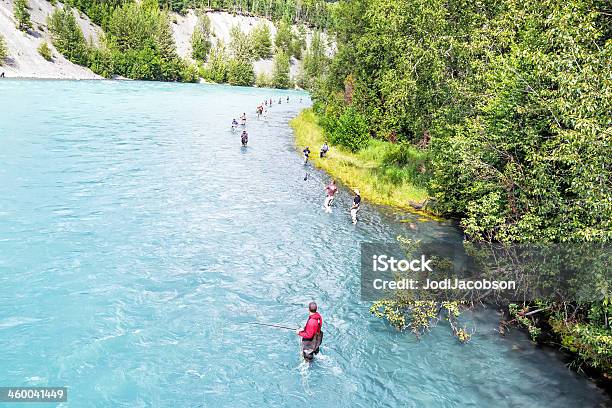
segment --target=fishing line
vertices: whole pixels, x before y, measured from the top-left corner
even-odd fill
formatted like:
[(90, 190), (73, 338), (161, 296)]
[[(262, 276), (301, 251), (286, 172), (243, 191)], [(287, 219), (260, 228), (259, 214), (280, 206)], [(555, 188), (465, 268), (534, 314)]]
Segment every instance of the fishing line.
[(293, 328), (285, 326), (273, 324), (260, 323), (256, 322), (250, 322), (247, 324), (249, 324), (272, 327), (277, 328), (295, 331), (299, 328)]

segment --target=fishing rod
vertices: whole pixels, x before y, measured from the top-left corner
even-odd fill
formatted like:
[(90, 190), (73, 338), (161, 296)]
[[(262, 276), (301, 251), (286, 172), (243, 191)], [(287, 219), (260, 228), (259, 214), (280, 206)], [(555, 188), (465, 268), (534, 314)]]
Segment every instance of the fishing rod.
[(285, 326), (273, 324), (260, 323), (256, 322), (249, 322), (249, 324), (264, 326), (272, 327), (277, 328), (295, 331), (298, 328), (293, 328)]

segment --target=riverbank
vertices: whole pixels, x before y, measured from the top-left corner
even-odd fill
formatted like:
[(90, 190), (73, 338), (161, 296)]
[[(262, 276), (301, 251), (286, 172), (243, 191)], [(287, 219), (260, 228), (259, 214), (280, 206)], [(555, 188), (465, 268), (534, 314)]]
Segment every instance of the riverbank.
[(314, 166), (321, 169), (350, 187), (359, 189), (362, 197), (369, 202), (396, 207), (431, 218), (438, 218), (433, 214), (415, 209), (411, 204), (424, 203), (428, 196), (426, 189), (411, 181), (410, 173), (401, 167), (384, 163), (384, 158), (388, 156), (397, 146), (391, 143), (373, 139), (368, 146), (355, 154), (336, 145), (331, 146), (326, 158), (320, 158), (318, 151), (320, 147), (326, 140), (322, 129), (317, 123), (316, 116), (311, 109), (306, 109), (290, 122), (295, 134), (295, 142), (300, 151), (308, 145), (313, 153), (311, 161)]

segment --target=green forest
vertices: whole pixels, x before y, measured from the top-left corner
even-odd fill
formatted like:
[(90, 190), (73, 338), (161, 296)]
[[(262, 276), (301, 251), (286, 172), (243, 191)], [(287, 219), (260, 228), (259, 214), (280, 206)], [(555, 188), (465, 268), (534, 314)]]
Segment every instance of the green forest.
[[(384, 167), (410, 167), (416, 156), (422, 162), (418, 172), (404, 172), (397, 185), (408, 182), (425, 188), (431, 198), (422, 204), (431, 213), (458, 219), (468, 241), (506, 243), (591, 243), (605, 250), (612, 239), (611, 221), (612, 215), (612, 6), (608, 0), (485, 0), (473, 1), (409, 0), (340, 1), (333, 10), (331, 29), (337, 42), (337, 52), (329, 63), (311, 65), (314, 81), (311, 86), (317, 120), (329, 141), (357, 153), (378, 140), (398, 146), (379, 158)], [(542, 299), (536, 304), (514, 305), (510, 312), (518, 323), (529, 328), (537, 341), (540, 328), (554, 332), (554, 343), (576, 354), (579, 361), (612, 376), (612, 281), (608, 262), (599, 275), (597, 299), (589, 301)]]

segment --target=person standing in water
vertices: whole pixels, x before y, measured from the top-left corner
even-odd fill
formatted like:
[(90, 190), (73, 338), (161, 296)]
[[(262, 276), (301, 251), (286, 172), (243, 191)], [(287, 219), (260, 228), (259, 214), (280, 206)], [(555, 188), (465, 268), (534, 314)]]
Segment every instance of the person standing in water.
[(246, 113), (243, 112), (243, 113), (240, 117), (242, 124), (242, 126), (246, 126), (247, 116), (246, 118)]
[(246, 147), (248, 143), (248, 132), (247, 134), (246, 130), (243, 130), (241, 137), (241, 142), (243, 147)]
[(329, 150), (329, 147), (326, 141), (325, 141), (320, 150), (320, 158), (324, 158)]
[(304, 160), (304, 164), (307, 164), (309, 157), (310, 151), (308, 146), (307, 145), (303, 151)]
[(305, 360), (309, 361), (313, 359), (315, 354), (319, 354), (319, 349), (322, 342), (323, 334), (321, 330), (322, 326), (322, 317), (317, 311), (317, 304), (314, 302), (309, 302), (309, 316), (303, 330), (297, 329), (296, 334), (302, 338), (302, 354)]
[(359, 211), (360, 207), (361, 200), (360, 193), (358, 189), (354, 190), (355, 195), (353, 199), (353, 202), (350, 211), (353, 224), (357, 224), (357, 215)]
[(334, 197), (337, 191), (337, 186), (336, 188), (335, 180), (332, 180), (330, 184), (329, 184), (325, 187), (326, 195), (327, 193), (324, 203), (324, 208), (327, 213), (331, 213), (332, 212), (331, 207), (331, 205), (334, 199)]

